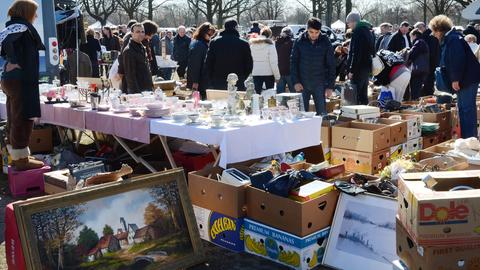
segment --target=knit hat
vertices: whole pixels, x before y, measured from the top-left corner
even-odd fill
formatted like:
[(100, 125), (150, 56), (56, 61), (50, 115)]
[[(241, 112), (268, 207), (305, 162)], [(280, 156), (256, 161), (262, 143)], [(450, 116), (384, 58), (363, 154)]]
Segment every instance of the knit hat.
[(361, 20), (361, 16), (358, 12), (354, 11), (351, 12), (347, 15), (346, 20), (347, 23), (354, 22), (359, 22)]
[(224, 29), (227, 30), (231, 30), (235, 29), (235, 26), (236, 28), (238, 24), (236, 20), (234, 19), (231, 19), (227, 20), (224, 24)]
[(289, 27), (284, 27), (281, 31), (281, 36), (286, 37), (293, 37), (293, 32), (291, 28)]

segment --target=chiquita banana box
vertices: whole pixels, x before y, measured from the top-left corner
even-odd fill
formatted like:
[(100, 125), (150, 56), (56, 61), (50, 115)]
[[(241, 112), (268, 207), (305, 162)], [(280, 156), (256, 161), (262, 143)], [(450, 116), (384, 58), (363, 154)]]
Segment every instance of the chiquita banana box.
[(252, 254), (263, 257), (298, 270), (306, 270), (311, 269), (321, 263), (326, 247), (330, 227), (325, 228), (317, 232), (302, 238), (245, 218), (244, 224), (245, 228), (245, 251)]
[(203, 239), (217, 245), (228, 249), (235, 252), (243, 252), (244, 250), (243, 226), (244, 220), (243, 218), (234, 218), (203, 208), (193, 205), (195, 215), (201, 239)]

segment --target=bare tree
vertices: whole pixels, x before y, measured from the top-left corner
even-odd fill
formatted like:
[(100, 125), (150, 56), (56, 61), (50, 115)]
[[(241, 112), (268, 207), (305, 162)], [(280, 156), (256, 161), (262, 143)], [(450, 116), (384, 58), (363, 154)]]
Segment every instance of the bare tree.
[(135, 19), (135, 14), (139, 12), (140, 7), (146, 3), (146, 0), (117, 0), (119, 5), (125, 12), (129, 18), (130, 19)]
[(94, 19), (101, 22), (102, 25), (106, 25), (107, 20), (117, 9), (117, 1), (115, 0), (82, 0), (82, 3), (83, 7), (88, 14)]
[(462, 4), (468, 5), (469, 0), (418, 0), (414, 0), (413, 3), (414, 3), (419, 7), (423, 9), (425, 14), (425, 18), (423, 19), (426, 19), (427, 15), (427, 11), (432, 15), (434, 16), (442, 14), (450, 15), (453, 10), (455, 6), (459, 4), (464, 5)]
[(156, 10), (169, 1), (170, 0), (164, 0), (159, 2), (155, 0), (147, 0), (147, 9), (148, 13), (147, 17), (149, 20), (153, 20), (153, 16), (154, 10)]
[(194, 11), (194, 13), (198, 11), (205, 16), (207, 21), (213, 22), (216, 17), (216, 23), (218, 27), (222, 27), (223, 23), (226, 19), (234, 17), (248, 10), (253, 6), (250, 0), (233, 0), (235, 1), (227, 0), (187, 0), (188, 5), (190, 9)]
[(278, 19), (284, 14), (285, 10), (285, 1), (281, 0), (260, 0), (255, 4), (255, 8), (251, 9), (256, 15), (258, 19), (269, 20), (276, 20)]

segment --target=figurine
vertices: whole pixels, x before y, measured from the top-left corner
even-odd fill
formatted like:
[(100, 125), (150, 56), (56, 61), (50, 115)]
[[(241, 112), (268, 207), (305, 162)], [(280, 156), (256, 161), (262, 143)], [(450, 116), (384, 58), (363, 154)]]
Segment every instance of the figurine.
[(227, 77), (228, 91), (228, 96), (227, 113), (230, 115), (236, 115), (237, 97), (237, 92), (236, 94), (237, 89), (236, 84), (238, 80), (238, 76), (234, 73), (230, 73)]

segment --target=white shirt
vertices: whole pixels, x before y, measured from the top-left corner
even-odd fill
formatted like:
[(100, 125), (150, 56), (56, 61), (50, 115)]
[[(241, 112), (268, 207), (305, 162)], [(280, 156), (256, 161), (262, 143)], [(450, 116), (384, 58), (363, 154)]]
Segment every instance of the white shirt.
[(403, 35), (404, 40), (406, 45), (406, 48), (410, 48), (409, 42), (407, 36), (408, 35)]

